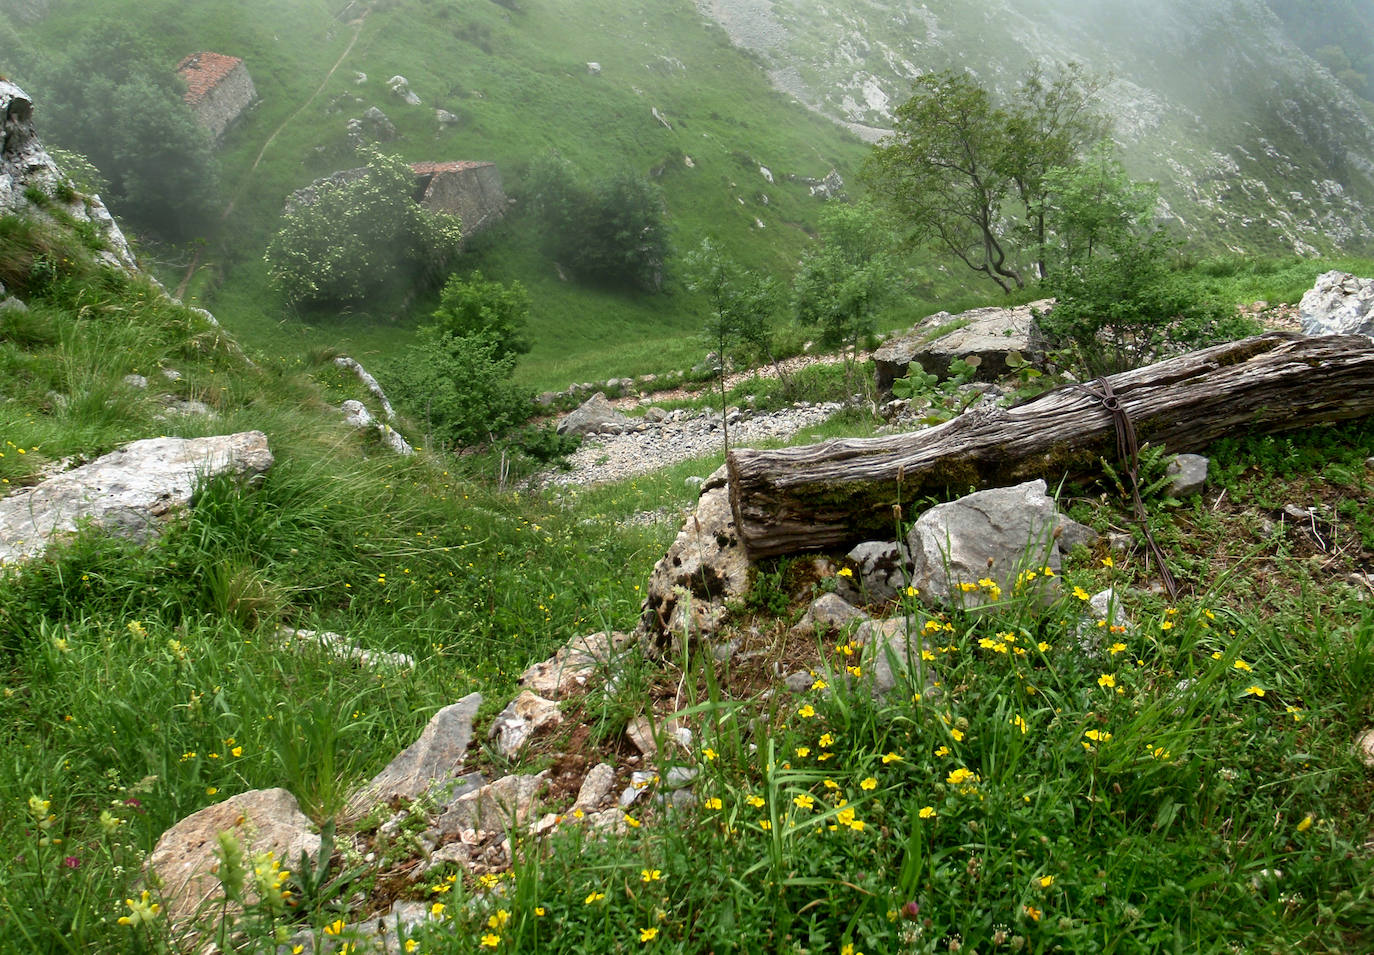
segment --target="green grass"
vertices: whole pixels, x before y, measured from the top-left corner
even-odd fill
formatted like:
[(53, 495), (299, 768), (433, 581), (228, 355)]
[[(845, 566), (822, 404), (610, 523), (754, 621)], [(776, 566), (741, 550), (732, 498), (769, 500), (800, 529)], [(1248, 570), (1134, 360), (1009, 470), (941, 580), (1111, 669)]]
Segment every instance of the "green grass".
[[(335, 20), (330, 4), (256, 4), (240, 17), (207, 3), (113, 3), (72, 7), (23, 32), (36, 51), (60, 42), (100, 16), (125, 16), (138, 23), (170, 22), (175, 26), (153, 38), (172, 63), (189, 49), (214, 49), (245, 57), (262, 103), (230, 132), (221, 153), (224, 200), (235, 207), (227, 221), (209, 228), (201, 268), (189, 292), (249, 345), (270, 352), (327, 345), (381, 357), (397, 354), (428, 302), (396, 303), (345, 316), (312, 316), (303, 329), (268, 288), (260, 261), (287, 194), (317, 177), (359, 164), (347, 147), (344, 123), (372, 104), (384, 109), (400, 133), (388, 146), (410, 160), (483, 159), (498, 163), (510, 194), (518, 196), (528, 163), (553, 149), (588, 176), (622, 168), (652, 177), (665, 191), (674, 246), (686, 250), (707, 235), (751, 266), (786, 275), (809, 238), (821, 202), (788, 175), (820, 178), (836, 167), (851, 181), (866, 148), (833, 125), (773, 91), (759, 63), (735, 49), (686, 2), (627, 5), (601, 0), (581, 5), (575, 18), (550, 0), (531, 0), (514, 5), (398, 2), (373, 3), (352, 50), (327, 83), (324, 75), (346, 48), (355, 28)], [(531, 330), (536, 344), (522, 372), (535, 388), (558, 387), (605, 369), (667, 370), (698, 359), (705, 349), (696, 339), (699, 309), (670, 276), (669, 295), (617, 293), (560, 281), (553, 265), (538, 252), (529, 222), (522, 222), (470, 258), (496, 279), (524, 281), (536, 298)], [(404, 73), (424, 105), (408, 108), (385, 87), (388, 77)], [(442, 107), (463, 118), (453, 130), (438, 130), (433, 108)], [(189, 253), (159, 275), (174, 288)], [(652, 118), (655, 107), (670, 119), (672, 130)], [(602, 74), (590, 76), (585, 63), (600, 61)], [(758, 171), (762, 164), (775, 173), (772, 185)]]
[[(757, 594), (733, 610), (722, 640), (739, 639), (743, 652), (728, 666), (699, 651), (657, 662), (628, 647), (614, 665), (615, 680), (570, 706), (566, 729), (514, 764), (475, 754), (484, 772), (547, 768), (566, 745), (575, 757), (626, 764), (625, 722), (643, 712), (690, 723), (694, 744), (659, 761), (698, 767), (695, 807), (637, 803), (624, 835), (599, 839), (569, 819), (542, 840), (518, 835), (503, 894), (456, 870), (418, 875), (412, 843), (420, 818), (388, 843), (371, 819), (339, 833), (339, 854), (295, 913), (288, 928), (324, 941), (326, 927), (398, 898), (445, 903), (440, 919), (418, 932), (425, 952), (471, 952), (488, 936), (499, 951), (951, 951), (1189, 951), (1363, 951), (1374, 945), (1367, 821), (1371, 782), (1351, 743), (1374, 715), (1374, 611), (1346, 575), (1374, 566), (1370, 424), (1221, 442), (1211, 450), (1217, 497), (1151, 510), (1153, 530), (1190, 592), (1173, 607), (1151, 594), (1152, 569), (1140, 554), (1082, 553), (1064, 567), (1061, 598), (1046, 606), (1011, 592), (989, 611), (936, 614), (926, 647), (940, 693), (926, 697), (920, 673), (891, 698), (875, 700), (857, 683), (876, 661), (842, 634), (790, 637), (787, 628), (832, 579), (807, 557), (759, 566)], [(486, 695), (477, 732), (514, 692), (517, 674), (576, 635), (634, 626), (648, 573), (679, 527), (676, 517), (637, 525), (636, 514), (690, 509), (696, 493), (686, 481), (720, 465), (715, 455), (613, 485), (548, 493), (496, 488), (489, 455), (395, 457), (341, 424), (335, 406), (362, 389), (327, 361), (350, 317), (308, 334), (258, 309), (251, 291), (225, 284), (265, 344), (250, 363), (230, 338), (144, 281), (102, 268), (61, 228), (0, 218), (0, 279), (30, 306), (0, 319), (0, 482), (22, 488), (67, 456), (90, 457), (147, 435), (264, 430), (278, 462), (258, 484), (210, 481), (158, 539), (140, 546), (88, 532), (4, 578), (0, 599), (0, 919), (0, 952), (166, 952), (164, 924), (120, 925), (142, 903), (141, 860), (171, 823), (251, 787), (286, 786), (318, 824), (336, 822), (347, 793), (412, 741), (434, 711), (477, 688)], [(621, 336), (602, 352), (551, 336), (529, 371), (532, 384), (666, 367), (688, 353), (689, 325), (662, 340), (663, 317), (612, 308), (596, 334)], [(1292, 301), (1326, 263), (1208, 262), (1193, 267), (1195, 281), (1232, 300)], [(360, 646), (413, 656), (410, 671), (354, 666), (307, 645), (284, 646), (280, 626), (334, 630)], [(1097, 651), (1080, 647), (1081, 593), (1116, 586), (1130, 622), (1120, 633), (1088, 620)], [(1128, 525), (1126, 511), (1094, 486), (1075, 489), (1074, 515), (1104, 530)], [(360, 321), (347, 350), (381, 362), (406, 321), (380, 331)], [(873, 419), (856, 409), (796, 436), (796, 441), (871, 433)], [(844, 393), (842, 366), (798, 374), (797, 393), (816, 400)], [(481, 253), (488, 273), (511, 278), (534, 252), (513, 242)], [(215, 418), (162, 418), (163, 395), (206, 402)], [(1293, 502), (1321, 506), (1313, 535), (1280, 515)], [(253, 910), (238, 950), (276, 950)], [(746, 382), (739, 391), (772, 406), (790, 399), (775, 384)], [(386, 864), (358, 871), (352, 836), (366, 837)], [(780, 676), (813, 670), (813, 689), (793, 697), (778, 687)], [(913, 311), (939, 306), (930, 286), (918, 284)], [(150, 378), (147, 391), (124, 383), (134, 372)]]
[(1223, 301), (1247, 304), (1264, 300), (1272, 304), (1297, 304), (1305, 292), (1312, 288), (1318, 275), (1333, 269), (1364, 276), (1374, 274), (1374, 259), (1351, 256), (1324, 257), (1319, 259), (1271, 258), (1246, 258), (1231, 256), (1217, 256), (1199, 260), (1184, 269), (1198, 286)]

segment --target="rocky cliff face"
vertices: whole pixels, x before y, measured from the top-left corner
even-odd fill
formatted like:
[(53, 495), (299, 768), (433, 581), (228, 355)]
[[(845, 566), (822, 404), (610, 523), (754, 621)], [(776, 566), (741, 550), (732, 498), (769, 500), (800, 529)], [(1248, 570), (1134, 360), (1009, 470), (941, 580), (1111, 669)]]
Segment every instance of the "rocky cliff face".
[(0, 78), (0, 215), (17, 214), (51, 218), (54, 213), (66, 214), (76, 221), (93, 225), (104, 247), (97, 254), (112, 265), (132, 270), (138, 268), (135, 259), (122, 232), (97, 194), (85, 196), (75, 192), (38, 137), (33, 120), (33, 103), (23, 89)]
[(879, 138), (918, 75), (947, 68), (966, 68), (994, 89), (1009, 89), (1033, 62), (1079, 63), (1110, 80), (1101, 95), (1102, 107), (1117, 119), (1115, 133), (1133, 175), (1160, 181), (1168, 212), (1192, 235), (1243, 252), (1308, 252), (1323, 248), (1368, 249), (1374, 240), (1374, 111), (1287, 38), (1265, 0), (988, 0), (975, 4), (952, 0), (837, 0), (822, 5), (806, 0), (696, 0), (700, 10), (725, 28), (734, 42), (761, 55), (778, 87), (870, 139)]

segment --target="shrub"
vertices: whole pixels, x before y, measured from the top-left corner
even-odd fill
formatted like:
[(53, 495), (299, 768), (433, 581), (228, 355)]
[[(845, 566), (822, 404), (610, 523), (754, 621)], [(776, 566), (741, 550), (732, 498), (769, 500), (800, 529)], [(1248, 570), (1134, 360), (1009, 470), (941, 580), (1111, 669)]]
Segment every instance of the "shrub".
[(410, 347), (396, 371), (398, 400), (410, 409), (411, 413), (424, 420), (431, 443), (443, 447), (471, 446), (493, 440), (526, 421), (532, 411), (531, 395), (510, 381), (515, 365), (515, 356), (501, 353), (498, 343), (489, 335), (479, 332), (458, 336), (433, 325), (420, 330), (420, 343)]
[(629, 172), (615, 173), (588, 183), (581, 181), (568, 164), (555, 157), (544, 157), (530, 168), (527, 185), (530, 203), (543, 228), (545, 252), (582, 280), (655, 292), (662, 288), (664, 263), (668, 253), (666, 209), (660, 190), (642, 177)]
[(193, 238), (209, 220), (218, 196), (218, 171), (210, 135), (197, 122), (182, 97), (184, 90), (145, 36), (124, 22), (100, 21), (72, 44), (69, 57), (35, 64), (31, 91), (42, 101), (44, 137), (51, 143), (83, 154), (98, 174), (83, 168), (81, 189), (89, 191), (103, 179), (109, 184), (105, 196), (112, 210), (136, 228), (166, 240), (183, 241)]
[(1058, 300), (1053, 310), (1038, 320), (1043, 333), (1079, 371), (1091, 377), (1111, 374), (1150, 363), (1175, 352), (1203, 347), (1254, 333), (1257, 327), (1229, 305), (1211, 297), (1168, 267), (1169, 242), (1163, 233), (1154, 233), (1141, 241), (1138, 248), (1109, 258), (1095, 257), (1076, 271), (1061, 273), (1051, 285)]
[(496, 345), (497, 357), (502, 358), (530, 352), (531, 345), (524, 335), (531, 303), (528, 291), (517, 281), (508, 286), (499, 282), (486, 280), (479, 271), (464, 279), (455, 274), (450, 276), (443, 288), (438, 309), (433, 314), (434, 320), (443, 331), (459, 337), (482, 333), (488, 335)]
[(265, 255), (271, 283), (293, 304), (358, 302), (393, 282), (428, 282), (458, 250), (461, 225), (456, 217), (424, 211), (414, 200), (414, 173), (400, 157), (371, 152), (365, 175), (347, 182), (330, 182), (320, 187), (315, 200), (284, 214), (282, 228), (270, 243)]

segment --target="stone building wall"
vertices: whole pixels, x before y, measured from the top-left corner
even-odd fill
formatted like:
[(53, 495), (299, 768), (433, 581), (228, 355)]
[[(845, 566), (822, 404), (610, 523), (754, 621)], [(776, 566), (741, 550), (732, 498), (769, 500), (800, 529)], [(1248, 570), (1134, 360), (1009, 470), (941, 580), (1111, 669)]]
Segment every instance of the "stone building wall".
[(241, 59), (210, 52), (202, 52), (186, 57), (178, 67), (178, 73), (186, 80), (188, 88), (185, 98), (195, 114), (198, 122), (218, 141), (225, 132), (257, 99), (257, 94), (246, 66)]
[(458, 215), (461, 219), (463, 235), (474, 235), (504, 217), (508, 204), (498, 167), (490, 162), (461, 161), (442, 163), (413, 163), (421, 190), (419, 201), (426, 209)]

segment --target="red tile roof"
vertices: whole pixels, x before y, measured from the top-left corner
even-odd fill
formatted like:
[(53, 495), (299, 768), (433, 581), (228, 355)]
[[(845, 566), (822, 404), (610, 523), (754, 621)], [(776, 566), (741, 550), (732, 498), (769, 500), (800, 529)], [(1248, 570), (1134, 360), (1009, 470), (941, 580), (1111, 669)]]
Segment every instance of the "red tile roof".
[(212, 52), (199, 52), (187, 56), (177, 65), (177, 72), (186, 80), (188, 88), (184, 96), (186, 103), (193, 105), (201, 100), (238, 66), (242, 64), (243, 59)]
[(442, 172), (458, 172), (492, 165), (492, 162), (480, 161), (449, 161), (447, 162), (417, 162), (410, 165), (417, 176), (433, 175)]

